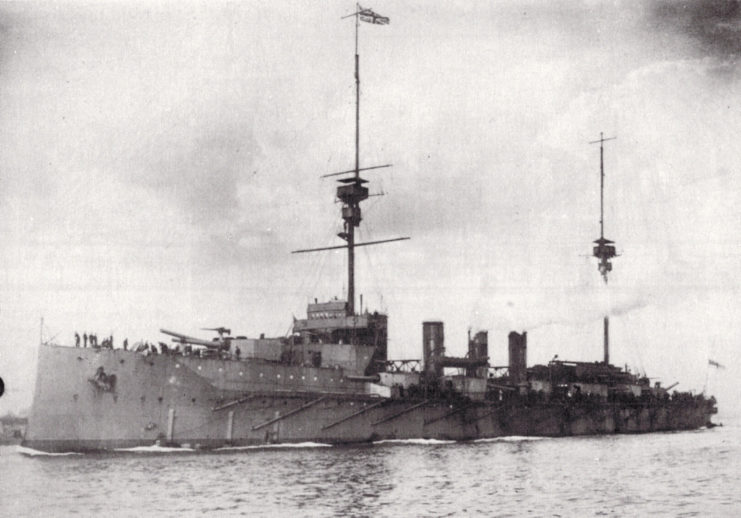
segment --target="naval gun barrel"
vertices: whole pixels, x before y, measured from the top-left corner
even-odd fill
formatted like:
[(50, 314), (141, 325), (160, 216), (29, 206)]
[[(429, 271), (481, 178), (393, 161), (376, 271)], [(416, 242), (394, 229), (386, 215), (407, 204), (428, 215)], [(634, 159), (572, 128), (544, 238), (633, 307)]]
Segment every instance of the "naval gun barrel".
[(159, 329), (162, 333), (173, 337), (173, 341), (184, 344), (188, 344), (202, 346), (211, 349), (221, 349), (223, 342), (221, 341), (215, 342), (211, 342), (192, 337), (164, 329)]

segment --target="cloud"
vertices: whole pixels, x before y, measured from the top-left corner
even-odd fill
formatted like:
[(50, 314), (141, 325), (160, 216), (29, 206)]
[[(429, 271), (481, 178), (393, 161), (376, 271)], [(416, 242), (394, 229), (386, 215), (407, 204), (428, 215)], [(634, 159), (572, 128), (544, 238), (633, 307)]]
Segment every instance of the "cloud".
[(186, 110), (174, 117), (162, 120), (154, 133), (148, 136), (143, 150), (131, 149), (138, 158), (138, 166), (133, 173), (123, 172), (133, 184), (144, 186), (158, 193), (169, 202), (174, 203), (182, 209), (192, 223), (210, 231), (214, 230), (238, 219), (240, 205), (238, 195), (240, 184), (248, 181), (255, 171), (253, 167), (261, 150), (252, 133), (251, 123), (242, 119), (242, 113), (222, 104), (214, 111), (206, 113), (200, 110)]
[(653, 3), (649, 19), (657, 24), (657, 29), (672, 29), (683, 34), (697, 42), (702, 52), (719, 58), (736, 60), (741, 52), (741, 4), (736, 0), (692, 0), (678, 1), (665, 0)]

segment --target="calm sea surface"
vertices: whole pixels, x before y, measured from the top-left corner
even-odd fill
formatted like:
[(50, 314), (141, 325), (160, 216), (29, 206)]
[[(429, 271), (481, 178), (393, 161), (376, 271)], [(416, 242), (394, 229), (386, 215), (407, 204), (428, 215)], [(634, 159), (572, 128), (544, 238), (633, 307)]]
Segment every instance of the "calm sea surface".
[(309, 445), (303, 447), (259, 448), (203, 453), (197, 452), (133, 451), (110, 454), (56, 456), (23, 454), (16, 446), (0, 446), (0, 516), (173, 516), (379, 516), (741, 516), (741, 423), (737, 421), (715, 429), (692, 432), (578, 438), (536, 439), (514, 438), (464, 443), (417, 442), (385, 443), (356, 447)]

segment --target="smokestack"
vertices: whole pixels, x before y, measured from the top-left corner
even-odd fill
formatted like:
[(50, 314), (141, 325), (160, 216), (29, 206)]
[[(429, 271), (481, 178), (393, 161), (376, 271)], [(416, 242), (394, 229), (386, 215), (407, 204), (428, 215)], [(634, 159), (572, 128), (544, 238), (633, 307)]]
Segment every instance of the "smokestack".
[(513, 384), (520, 384), (527, 382), (527, 332), (520, 333), (513, 331), (509, 335), (509, 375)]
[(480, 331), (475, 334), (473, 338), (469, 338), (468, 356), (473, 359), (484, 358), (488, 357), (488, 335), (487, 331)]
[[(488, 358), (488, 331), (478, 331), (471, 340), (469, 333), (469, 340), (468, 357), (472, 359), (484, 359)], [(470, 368), (466, 371), (468, 376), (473, 376), (486, 377), (489, 369), (484, 365), (483, 367), (474, 368)]]
[(444, 322), (436, 321), (423, 322), (423, 351), (424, 371), (437, 377), (442, 376), (443, 368), (437, 360), (444, 355)]

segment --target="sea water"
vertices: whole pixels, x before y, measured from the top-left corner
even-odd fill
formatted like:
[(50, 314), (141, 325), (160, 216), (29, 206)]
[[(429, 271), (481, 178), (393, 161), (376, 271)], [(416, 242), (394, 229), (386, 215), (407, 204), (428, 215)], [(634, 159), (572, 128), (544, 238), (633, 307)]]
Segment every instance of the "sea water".
[(741, 516), (741, 421), (712, 429), (686, 432), (559, 438), (512, 437), (468, 442), (422, 440), (385, 442), (359, 446), (332, 446), (315, 443), (277, 447), (227, 448), (210, 452), (147, 447), (102, 454), (47, 455), (15, 446), (0, 447), (0, 516), (87, 516), (120, 517), (244, 516), (337, 517), (458, 516)]

